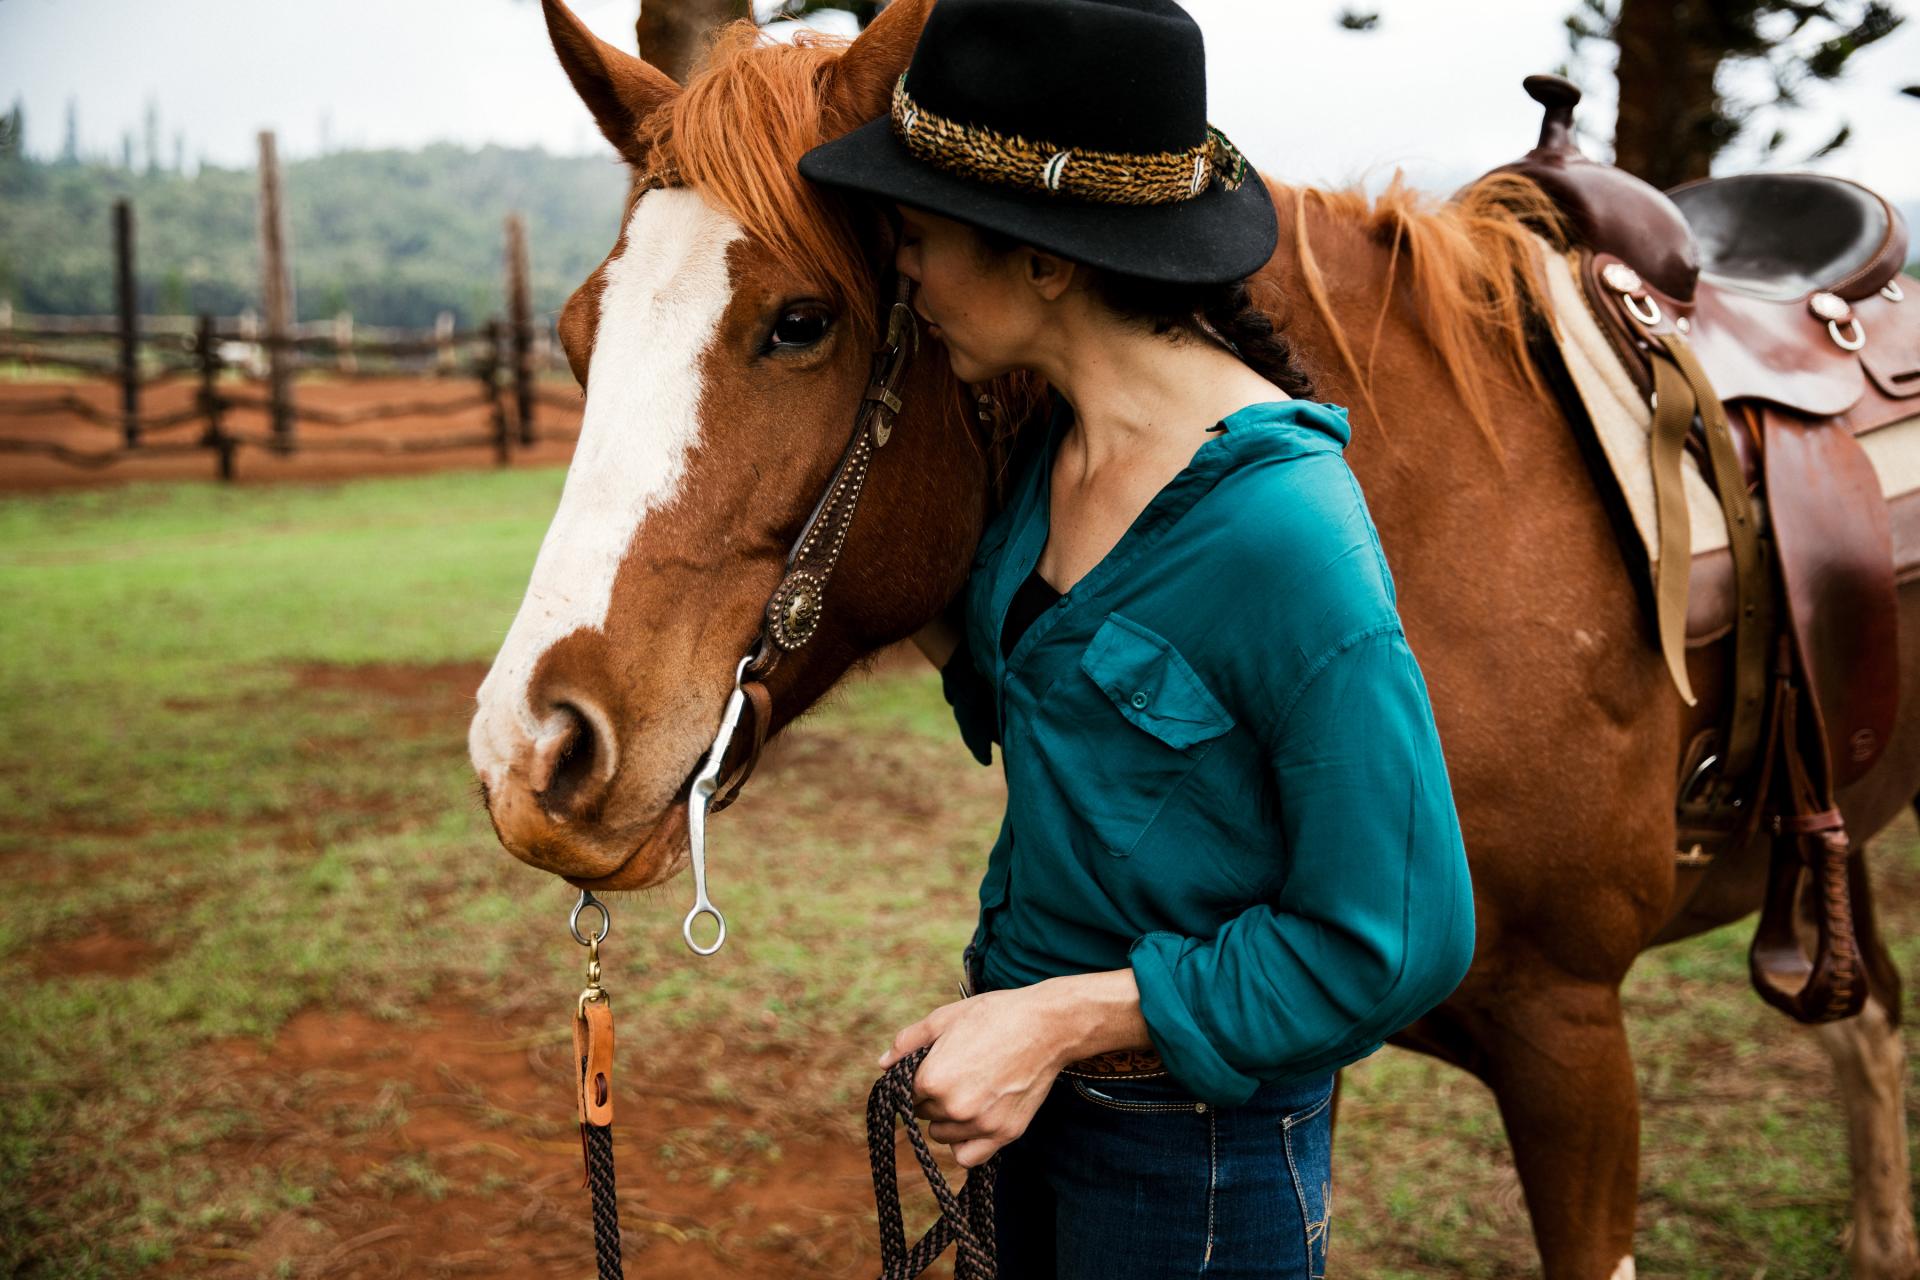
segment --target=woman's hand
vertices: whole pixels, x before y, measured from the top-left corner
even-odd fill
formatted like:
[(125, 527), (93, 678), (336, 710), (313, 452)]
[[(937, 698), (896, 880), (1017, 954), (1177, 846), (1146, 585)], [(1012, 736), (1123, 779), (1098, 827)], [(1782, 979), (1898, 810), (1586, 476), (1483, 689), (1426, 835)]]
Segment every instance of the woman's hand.
[(929, 1121), (929, 1136), (951, 1145), (959, 1165), (972, 1168), (1024, 1133), (1063, 1066), (1085, 1056), (1114, 1049), (1152, 1047), (1131, 969), (1053, 978), (1025, 988), (987, 992), (939, 1008), (900, 1032), (878, 1063), (883, 1069), (924, 1045), (933, 1045), (915, 1075), (915, 1115)]
[(1057, 1010), (1043, 984), (1023, 989), (987, 992), (939, 1008), (900, 1032), (879, 1064), (884, 1068), (924, 1045), (933, 1046), (916, 1072), (914, 1115), (929, 1121), (928, 1136), (952, 1146), (957, 1163), (966, 1168), (977, 1165), (1022, 1134), (1045, 1098), (1062, 1066), (1071, 1059), (1062, 1057)]

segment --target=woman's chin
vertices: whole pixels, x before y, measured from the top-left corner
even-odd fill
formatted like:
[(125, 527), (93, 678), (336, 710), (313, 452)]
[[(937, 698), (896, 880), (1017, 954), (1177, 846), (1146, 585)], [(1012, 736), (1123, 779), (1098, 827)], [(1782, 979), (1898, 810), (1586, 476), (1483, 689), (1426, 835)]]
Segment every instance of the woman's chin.
[(965, 383), (976, 383), (990, 378), (993, 374), (963, 352), (957, 351), (943, 340), (942, 345), (946, 348), (949, 366), (956, 378)]

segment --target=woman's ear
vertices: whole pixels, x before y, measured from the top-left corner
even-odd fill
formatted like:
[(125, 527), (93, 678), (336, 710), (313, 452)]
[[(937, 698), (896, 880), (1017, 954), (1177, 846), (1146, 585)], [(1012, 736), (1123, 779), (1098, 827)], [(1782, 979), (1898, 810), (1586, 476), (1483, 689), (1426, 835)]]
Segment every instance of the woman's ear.
[(1023, 251), (1023, 278), (1045, 301), (1055, 301), (1072, 286), (1078, 263), (1040, 250), (1029, 248)]
[(640, 120), (671, 101), (681, 90), (673, 79), (633, 54), (629, 54), (599, 39), (559, 0), (542, 0), (551, 40), (561, 65), (604, 134), (628, 164), (639, 167), (648, 161), (638, 142), (637, 129)]

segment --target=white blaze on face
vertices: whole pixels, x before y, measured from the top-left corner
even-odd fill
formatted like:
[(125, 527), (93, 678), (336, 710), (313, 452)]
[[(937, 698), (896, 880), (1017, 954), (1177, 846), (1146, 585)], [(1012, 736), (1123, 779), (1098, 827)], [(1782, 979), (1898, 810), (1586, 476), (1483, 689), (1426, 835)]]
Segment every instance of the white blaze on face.
[(527, 685), (541, 657), (558, 640), (579, 629), (604, 627), (618, 566), (648, 513), (674, 500), (697, 437), (701, 355), (715, 334), (731, 293), (726, 257), (728, 243), (743, 235), (738, 224), (683, 187), (650, 191), (637, 202), (627, 224), (623, 249), (606, 264), (581, 431), (559, 505), (536, 560), (527, 594), (479, 694), (468, 741), (473, 765), (489, 786), (497, 786), (509, 764), (542, 734), (547, 709), (530, 706)]

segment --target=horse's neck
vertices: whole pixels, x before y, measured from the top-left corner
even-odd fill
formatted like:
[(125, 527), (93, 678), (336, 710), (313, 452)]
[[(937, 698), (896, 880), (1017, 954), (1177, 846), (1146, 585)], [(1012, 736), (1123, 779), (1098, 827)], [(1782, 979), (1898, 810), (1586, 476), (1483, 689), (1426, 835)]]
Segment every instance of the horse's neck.
[[(1317, 398), (1347, 407), (1353, 435), (1344, 456), (1358, 479), (1407, 610), (1438, 612), (1496, 607), (1459, 596), (1525, 599), (1544, 583), (1570, 584), (1617, 578), (1617, 553), (1573, 434), (1551, 396), (1514, 372), (1515, 341), (1479, 319), (1471, 307), (1492, 281), (1508, 280), (1534, 246), (1484, 217), (1471, 218), (1452, 206), (1408, 210), (1409, 233), (1394, 253), (1395, 237), (1339, 193), (1302, 201), (1284, 187), (1274, 193), (1281, 218), (1280, 246), (1258, 284), (1315, 383)], [(1479, 388), (1485, 402), (1477, 417), (1461, 393), (1460, 382)], [(1312, 261), (1302, 261), (1300, 226), (1305, 225)]]

